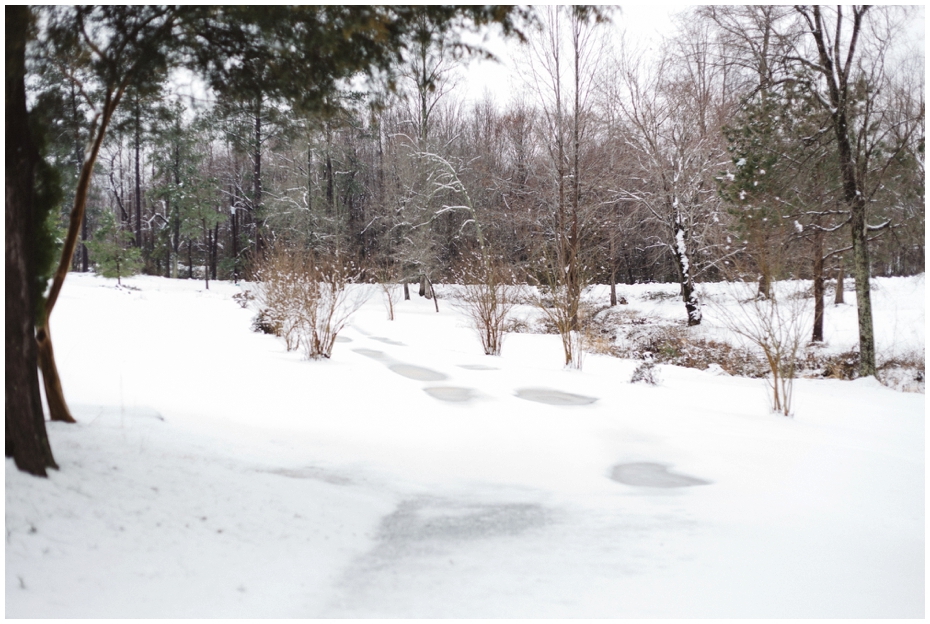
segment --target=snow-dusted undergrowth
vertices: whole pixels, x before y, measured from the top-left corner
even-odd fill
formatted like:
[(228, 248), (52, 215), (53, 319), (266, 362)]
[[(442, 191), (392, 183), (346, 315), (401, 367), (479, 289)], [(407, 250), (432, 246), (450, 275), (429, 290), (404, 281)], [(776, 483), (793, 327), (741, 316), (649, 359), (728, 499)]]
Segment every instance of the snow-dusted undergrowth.
[[(255, 311), (235, 304), (240, 286), (136, 277), (130, 291), (95, 276), (71, 275), (53, 318), (63, 387), (79, 424), (48, 423), (59, 470), (43, 481), (20, 473), (6, 461), (6, 613), (7, 617), (918, 617), (924, 616), (924, 394), (891, 391), (874, 380), (801, 379), (796, 382), (794, 419), (769, 414), (762, 380), (660, 364), (659, 385), (628, 383), (639, 361), (589, 353), (580, 372), (563, 370), (559, 336), (523, 333), (507, 335), (501, 357), (484, 356), (467, 318), (446, 299), (399, 301), (392, 322), (375, 296), (352, 318), (328, 361), (307, 361), (274, 337), (249, 331)], [(924, 281), (920, 278), (877, 279), (873, 299), (879, 359), (922, 354), (924, 346)], [(685, 314), (674, 285), (621, 286), (630, 314), (672, 322)], [(844, 306), (827, 305), (825, 352), (843, 353), (856, 345), (854, 297)], [(699, 333), (705, 340), (730, 340), (707, 307)], [(606, 287), (588, 294), (606, 303)], [(538, 313), (518, 305), (523, 318)]]

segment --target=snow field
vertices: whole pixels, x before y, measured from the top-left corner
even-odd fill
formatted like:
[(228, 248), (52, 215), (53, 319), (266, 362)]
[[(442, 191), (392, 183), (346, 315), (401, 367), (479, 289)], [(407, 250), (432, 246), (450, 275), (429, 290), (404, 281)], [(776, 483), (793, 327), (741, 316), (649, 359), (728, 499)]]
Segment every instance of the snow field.
[[(63, 385), (78, 424), (48, 423), (52, 447), (61, 468), (44, 481), (19, 473), (8, 459), (6, 483), (6, 616), (24, 617), (923, 617), (924, 607), (924, 395), (891, 391), (874, 381), (797, 380), (793, 420), (769, 414), (763, 382), (662, 365), (659, 387), (628, 384), (636, 362), (587, 353), (583, 371), (563, 371), (559, 336), (515, 334), (506, 337), (501, 358), (485, 357), (463, 314), (443, 298), (437, 315), (430, 300), (401, 301), (391, 323), (377, 292), (353, 318), (329, 361), (309, 362), (285, 350), (283, 340), (248, 331), (254, 310), (243, 310), (231, 300), (239, 286), (141, 277), (125, 280), (139, 290), (115, 289), (112, 279), (71, 274), (51, 322)], [(879, 280), (873, 296), (879, 352), (924, 350), (923, 276)], [(632, 487), (609, 479), (613, 465), (651, 461), (711, 483), (687, 488)], [(855, 344), (854, 292), (845, 306), (826, 306), (827, 349), (842, 352)], [(633, 310), (661, 316), (685, 316), (680, 301), (646, 299), (643, 294), (669, 285), (621, 287)], [(548, 388), (599, 399), (588, 406), (552, 406), (515, 397), (522, 388)], [(432, 385), (471, 388), (476, 398), (460, 403), (436, 400), (423, 390)], [(386, 365), (399, 362), (444, 374), (448, 378), (430, 383), (404, 377)], [(705, 332), (719, 332), (705, 310)]]

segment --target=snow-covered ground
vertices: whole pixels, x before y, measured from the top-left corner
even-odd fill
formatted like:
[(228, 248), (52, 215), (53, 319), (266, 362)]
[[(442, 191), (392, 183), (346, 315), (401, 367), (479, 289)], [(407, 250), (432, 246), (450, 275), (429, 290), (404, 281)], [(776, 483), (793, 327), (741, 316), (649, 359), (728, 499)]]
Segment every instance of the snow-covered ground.
[[(637, 362), (589, 353), (582, 372), (563, 370), (558, 335), (508, 335), (501, 357), (484, 356), (462, 313), (441, 298), (439, 315), (427, 300), (400, 301), (393, 323), (376, 294), (353, 318), (329, 361), (307, 362), (276, 338), (250, 332), (253, 313), (232, 301), (237, 285), (139, 277), (125, 281), (136, 289), (117, 289), (111, 279), (71, 274), (51, 322), (64, 389), (78, 424), (48, 423), (53, 450), (61, 469), (40, 480), (6, 467), (6, 617), (923, 617), (925, 612), (925, 395), (890, 390), (871, 378), (854, 381), (800, 379), (795, 385), (795, 418), (770, 415), (763, 381), (663, 365), (660, 386), (628, 383)], [(924, 280), (919, 278), (876, 280), (874, 299), (879, 352), (924, 350)], [(828, 305), (826, 337), (831, 350), (855, 345), (855, 307)], [(681, 302), (644, 296), (672, 285), (620, 288), (632, 307), (651, 314), (684, 316)], [(516, 396), (526, 389), (555, 390), (597, 400), (585, 405), (551, 405)]]

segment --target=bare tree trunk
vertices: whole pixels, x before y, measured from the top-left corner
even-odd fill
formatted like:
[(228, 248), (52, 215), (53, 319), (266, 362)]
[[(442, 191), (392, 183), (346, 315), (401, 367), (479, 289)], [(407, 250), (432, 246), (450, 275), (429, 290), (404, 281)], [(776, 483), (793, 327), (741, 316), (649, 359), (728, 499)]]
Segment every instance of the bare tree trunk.
[(812, 342), (823, 342), (824, 308), (824, 265), (823, 248), (824, 234), (822, 230), (817, 230), (814, 236), (813, 265), (813, 293), (815, 306), (812, 336)]
[(211, 278), (215, 281), (217, 278), (218, 250), (218, 241), (219, 223), (216, 223), (213, 230), (211, 244)]
[[(79, 112), (77, 104), (77, 95), (75, 86), (72, 82), (71, 88), (72, 122), (74, 125), (74, 164), (79, 177), (82, 164), (84, 147), (81, 143), (79, 132)], [(81, 233), (81, 242), (79, 254), (80, 258), (80, 271), (85, 273), (89, 271), (88, 252), (86, 245), (88, 234), (87, 216), (86, 211), (82, 218)]]
[(39, 157), (29, 130), (24, 81), (25, 69), (25, 49), (30, 10), (25, 6), (7, 6), (6, 11), (6, 96), (5, 115), (6, 140), (5, 163), (6, 212), (5, 223), (5, 371), (5, 456), (12, 457), (17, 468), (38, 476), (47, 476), (46, 468), (57, 468), (49, 444), (42, 408), (37, 367), (37, 349), (35, 337), (36, 270), (32, 245), (35, 238), (34, 197), (34, 180)]
[(432, 282), (426, 276), (427, 292), (427, 298), (433, 300), (436, 312), (439, 313), (438, 303), (438, 299), (433, 288)]
[(841, 263), (837, 270), (835, 295), (834, 304), (836, 305), (845, 303), (844, 298), (844, 267)]
[(238, 238), (239, 237), (238, 226), (237, 191), (234, 184), (231, 195), (232, 201), (230, 221), (231, 237), (231, 248), (233, 263), (233, 277), (235, 284), (240, 280), (239, 266), (239, 261)]
[[(814, 5), (810, 14), (803, 8), (796, 8), (807, 20), (819, 54), (819, 68), (826, 80), (831, 107), (831, 119), (837, 142), (840, 169), (842, 174), (844, 199), (850, 210), (850, 227), (852, 239), (853, 263), (857, 299), (860, 357), (859, 373), (862, 377), (875, 375), (875, 350), (870, 292), (870, 267), (866, 231), (866, 202), (860, 187), (861, 182), (853, 156), (848, 117), (849, 73), (855, 54), (863, 18), (869, 7), (854, 7), (852, 31), (848, 36), (848, 49), (844, 60), (840, 55), (840, 42), (838, 38), (832, 45), (825, 33), (824, 23), (819, 6)], [(838, 25), (842, 18), (838, 12)]]
[(207, 226), (206, 219), (202, 219), (203, 237), (204, 240), (203, 263), (205, 286), (205, 290), (209, 290), (210, 268), (210, 251), (211, 247), (210, 242), (210, 230)]
[[(180, 211), (176, 201), (173, 211), (170, 211), (173, 229), (172, 236), (172, 246), (173, 255), (171, 259), (171, 278), (176, 279), (180, 278), (178, 268), (179, 264), (180, 244)], [(173, 164), (174, 182), (175, 186), (180, 185), (180, 147), (178, 143), (174, 144), (174, 157)]]
[(677, 221), (674, 225), (676, 244), (673, 248), (674, 255), (679, 273), (681, 286), (681, 295), (686, 307), (688, 326), (695, 326), (701, 324), (702, 314), (699, 301), (695, 292), (690, 267), (690, 260), (687, 247), (687, 238), (684, 226)]
[(256, 230), (255, 245), (259, 260), (264, 256), (265, 244), (263, 236), (263, 219), (261, 215), (262, 199), (262, 126), (262, 100), (260, 96), (256, 102), (254, 121), (254, 137), (255, 141), (253, 159), (253, 212)]
[(63, 245), (61, 257), (50, 287), (46, 302), (45, 317), (36, 325), (36, 339), (38, 347), (39, 366), (43, 372), (43, 378), (51, 420), (70, 422), (75, 422), (68, 409), (62, 390), (52, 347), (49, 326), (50, 316), (66, 277), (76, 247), (78, 236), (84, 216), (93, 169), (111, 118), (124, 92), (124, 88), (120, 88), (107, 99), (107, 104), (101, 113), (99, 124), (92, 133), (93, 141), (83, 165), (76, 189), (74, 206), (71, 212), (68, 231)]
[(135, 235), (134, 246), (141, 248), (142, 246), (141, 208), (142, 204), (141, 175), (140, 157), (141, 149), (141, 114), (139, 110), (138, 103), (135, 112), (134, 153), (135, 159)]
[(617, 305), (616, 282), (616, 264), (614, 248), (614, 238), (613, 233), (611, 233), (609, 254), (611, 265), (610, 290), (610, 306), (613, 307)]
[(405, 281), (403, 285), (404, 300), (410, 300), (410, 296), (409, 287), (408, 283)]

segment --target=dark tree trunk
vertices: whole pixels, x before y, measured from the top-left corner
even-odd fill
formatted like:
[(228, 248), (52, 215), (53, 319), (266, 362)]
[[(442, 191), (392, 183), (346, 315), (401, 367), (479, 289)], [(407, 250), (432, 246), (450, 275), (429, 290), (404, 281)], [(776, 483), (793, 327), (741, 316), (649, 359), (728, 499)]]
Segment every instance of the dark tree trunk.
[(238, 239), (239, 235), (238, 230), (238, 211), (235, 204), (235, 193), (233, 193), (233, 206), (231, 212), (231, 248), (233, 263), (233, 278), (235, 283), (238, 283), (240, 277), (239, 272), (239, 260)]
[(835, 297), (834, 303), (837, 305), (845, 303), (844, 298), (844, 268), (841, 263), (837, 270)]
[(404, 299), (405, 300), (410, 300), (410, 296), (409, 287), (408, 283), (405, 281), (403, 285)]
[[(171, 233), (172, 239), (171, 250), (173, 253), (173, 258), (171, 262), (171, 276), (174, 280), (179, 278), (179, 274), (178, 270), (180, 249), (180, 209), (176, 201), (171, 213), (172, 226), (173, 232)], [(180, 186), (180, 146), (177, 142), (174, 146), (173, 170), (175, 187)]]
[(263, 234), (262, 195), (263, 191), (262, 186), (262, 101), (260, 96), (256, 102), (254, 122), (254, 142), (255, 140), (253, 159), (253, 215), (256, 230), (255, 243), (256, 255), (260, 259), (264, 256), (265, 244)]
[(37, 350), (35, 336), (35, 323), (37, 288), (34, 246), (36, 224), (34, 216), (34, 180), (39, 157), (29, 131), (24, 82), (25, 68), (25, 48), (30, 10), (25, 6), (6, 6), (6, 91), (5, 120), (6, 140), (5, 163), (6, 213), (5, 222), (5, 331), (5, 453), (19, 469), (38, 476), (47, 476), (46, 468), (57, 468), (49, 444), (42, 408), (37, 367)]
[(82, 217), (81, 232), (81, 248), (80, 252), (81, 260), (81, 272), (88, 273), (89, 267), (88, 250), (86, 246), (86, 242), (88, 235), (88, 229), (87, 216), (86, 211)]
[(762, 272), (759, 279), (757, 296), (764, 299), (768, 299), (771, 294), (771, 281), (767, 266)]
[(335, 213), (334, 181), (333, 176), (333, 169), (331, 157), (329, 151), (327, 151), (326, 158), (326, 175), (327, 185), (326, 189), (327, 209), (327, 214), (331, 215)]
[(690, 267), (690, 259), (687, 246), (688, 237), (684, 227), (677, 221), (674, 226), (676, 242), (673, 248), (673, 253), (678, 271), (681, 287), (681, 295), (686, 307), (688, 326), (695, 326), (701, 324), (702, 314), (699, 301), (695, 292)]
[[(84, 146), (81, 143), (79, 131), (80, 122), (77, 101), (77, 94), (75, 85), (71, 83), (71, 92), (72, 120), (74, 128), (74, 165), (78, 175), (80, 175), (83, 159)], [(85, 273), (89, 270), (88, 253), (86, 245), (88, 234), (87, 216), (86, 211), (82, 218), (81, 231), (81, 242), (79, 254), (80, 258), (80, 271)]]
[(213, 230), (211, 243), (212, 247), (211, 252), (211, 278), (215, 281), (217, 278), (218, 250), (218, 243), (219, 223), (216, 223)]
[(210, 264), (209, 259), (210, 249), (211, 251), (210, 236), (211, 231), (207, 226), (206, 219), (202, 219), (203, 236), (204, 248), (202, 256), (205, 282), (205, 290), (209, 290), (209, 283), (210, 275), (209, 266)]
[(108, 126), (124, 92), (123, 87), (107, 94), (101, 116), (79, 176), (67, 231), (58, 265), (53, 276), (46, 300), (44, 316), (37, 320), (35, 337), (37, 345), (39, 367), (42, 371), (45, 391), (50, 417), (52, 421), (76, 422), (71, 415), (64, 397), (52, 346), (49, 323), (51, 314), (69, 270), (75, 252), (83, 218), (86, 213), (86, 206), (93, 170), (101, 148)]
[(438, 314), (439, 310), (438, 303), (438, 298), (435, 293), (432, 282), (426, 276), (427, 293), (426, 295), (428, 299), (432, 299), (434, 303), (435, 310)]
[(616, 282), (616, 264), (614, 246), (614, 240), (613, 235), (611, 235), (610, 242), (610, 250), (609, 255), (611, 264), (610, 285), (610, 306), (613, 307), (617, 305)]
[(135, 169), (135, 230), (134, 245), (138, 248), (142, 248), (142, 218), (141, 163), (140, 155), (141, 153), (141, 115), (137, 101), (135, 112), (134, 145)]
[(813, 293), (815, 306), (812, 336), (812, 342), (823, 342), (824, 308), (824, 264), (823, 249), (824, 233), (818, 229), (814, 234), (813, 267)]

